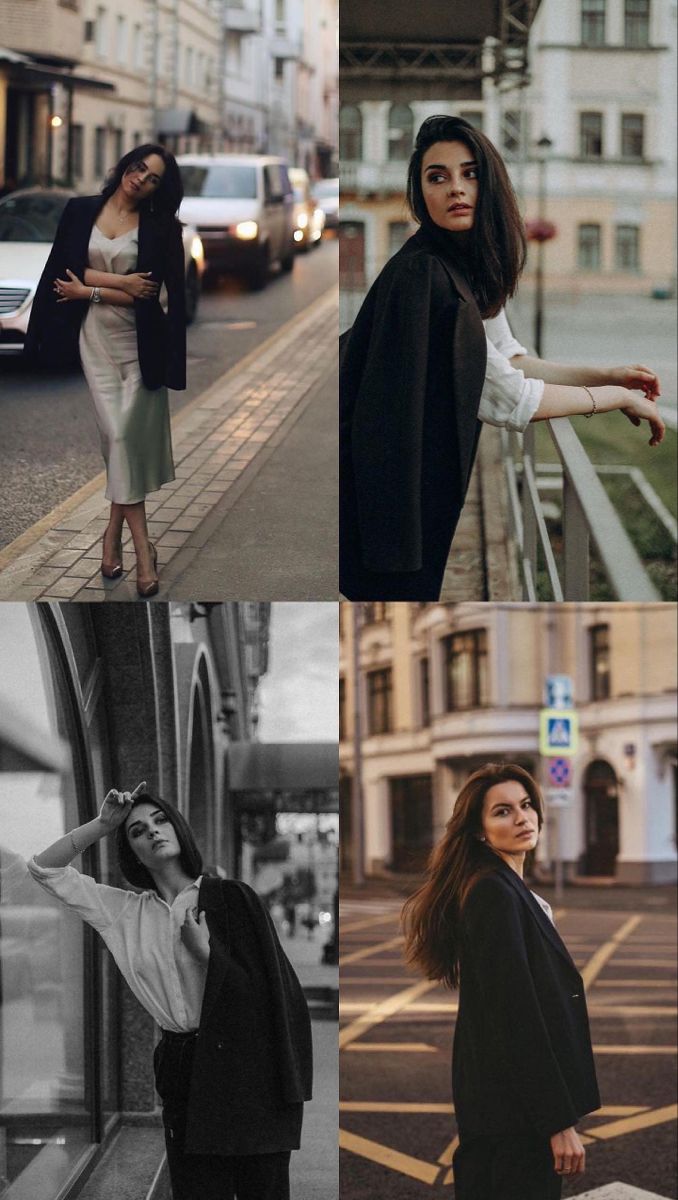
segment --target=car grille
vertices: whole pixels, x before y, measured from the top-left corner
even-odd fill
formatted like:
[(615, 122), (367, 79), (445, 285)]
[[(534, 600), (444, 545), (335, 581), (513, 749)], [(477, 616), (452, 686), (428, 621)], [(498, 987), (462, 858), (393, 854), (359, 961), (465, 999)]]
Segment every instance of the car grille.
[(30, 293), (30, 289), (26, 288), (20, 288), (0, 287), (0, 316), (13, 313), (21, 307), (28, 297)]

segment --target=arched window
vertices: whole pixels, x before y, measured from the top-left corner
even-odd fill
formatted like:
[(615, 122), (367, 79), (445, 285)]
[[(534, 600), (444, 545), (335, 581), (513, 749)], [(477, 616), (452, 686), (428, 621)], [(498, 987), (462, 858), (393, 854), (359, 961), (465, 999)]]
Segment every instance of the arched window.
[(339, 152), (340, 160), (349, 161), (359, 161), (362, 157), (362, 115), (359, 107), (354, 105), (342, 105), (340, 109), (339, 122)]
[(407, 161), (411, 155), (413, 144), (413, 132), (414, 126), (412, 110), (409, 105), (393, 104), (389, 112), (388, 135), (388, 157), (390, 161)]

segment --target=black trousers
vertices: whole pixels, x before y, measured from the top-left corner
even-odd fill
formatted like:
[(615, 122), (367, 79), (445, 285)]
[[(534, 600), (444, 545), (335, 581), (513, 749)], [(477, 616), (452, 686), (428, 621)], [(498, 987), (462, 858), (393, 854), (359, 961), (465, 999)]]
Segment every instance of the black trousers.
[(507, 1137), (475, 1137), (461, 1142), (453, 1157), (455, 1200), (561, 1200), (562, 1177), (555, 1173), (549, 1139), (529, 1136), (511, 1136)]
[(185, 1153), (184, 1148), (189, 1088), (195, 1047), (195, 1035), (165, 1033), (154, 1057), (156, 1087), (163, 1103), (163, 1120), (168, 1164), (173, 1200), (289, 1200), (289, 1151), (271, 1154), (239, 1156), (204, 1155)]

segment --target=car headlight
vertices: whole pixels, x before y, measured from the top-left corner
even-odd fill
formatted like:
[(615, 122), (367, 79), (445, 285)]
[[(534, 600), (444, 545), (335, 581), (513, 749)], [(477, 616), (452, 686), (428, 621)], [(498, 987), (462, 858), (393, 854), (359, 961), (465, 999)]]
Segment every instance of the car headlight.
[(250, 220), (246, 220), (235, 225), (235, 233), (236, 237), (242, 240), (252, 240), (256, 238), (258, 234), (258, 225), (256, 221)]
[(305, 229), (308, 225), (308, 214), (306, 211), (302, 211), (298, 217), (297, 224), (300, 229)]
[(191, 251), (190, 249), (191, 257), (195, 260), (201, 260), (204, 256), (204, 249), (202, 241), (200, 237), (196, 235), (192, 238), (191, 245)]

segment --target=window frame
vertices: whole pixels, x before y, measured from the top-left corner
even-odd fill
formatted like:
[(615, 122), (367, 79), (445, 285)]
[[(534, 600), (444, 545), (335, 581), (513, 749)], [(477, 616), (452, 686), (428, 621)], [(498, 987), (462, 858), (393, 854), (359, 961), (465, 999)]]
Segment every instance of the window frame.
[[(587, 271), (600, 271), (602, 266), (602, 228), (600, 224), (595, 222), (580, 222), (577, 227), (577, 264), (578, 270)], [(583, 262), (583, 253), (585, 249), (585, 245), (583, 239), (583, 230), (595, 230), (597, 235), (595, 244), (597, 260), (596, 264)]]
[[(366, 710), (368, 730), (368, 737), (379, 736), (392, 732), (393, 728), (393, 670), (391, 666), (382, 666), (365, 671), (366, 699), (367, 697)], [(382, 708), (379, 719), (375, 719), (378, 707)]]
[[(579, 112), (579, 157), (585, 161), (601, 161), (604, 157), (604, 115), (601, 111), (583, 110)], [(599, 145), (599, 151), (595, 152), (590, 150), (586, 144), (595, 139)], [(597, 130), (590, 127), (586, 128), (587, 121), (592, 125), (592, 118), (596, 118)]]
[[(488, 652), (488, 631), (486, 627), (476, 627), (472, 629), (456, 631), (441, 639), (442, 645), (445, 691), (444, 700), (446, 713), (467, 711), (488, 706), (489, 699)], [(454, 673), (455, 658), (460, 658), (469, 653), (468, 645), (462, 644), (470, 642), (471, 662), (471, 696), (469, 702), (455, 696)], [(462, 649), (454, 650), (460, 644)]]
[[(588, 633), (590, 698), (592, 702), (597, 702), (610, 699), (612, 694), (612, 689), (610, 655), (610, 626), (607, 622), (589, 626)], [(607, 658), (606, 669), (603, 673), (597, 670), (597, 665), (603, 655)], [(601, 680), (605, 681), (603, 687), (599, 687)]]

